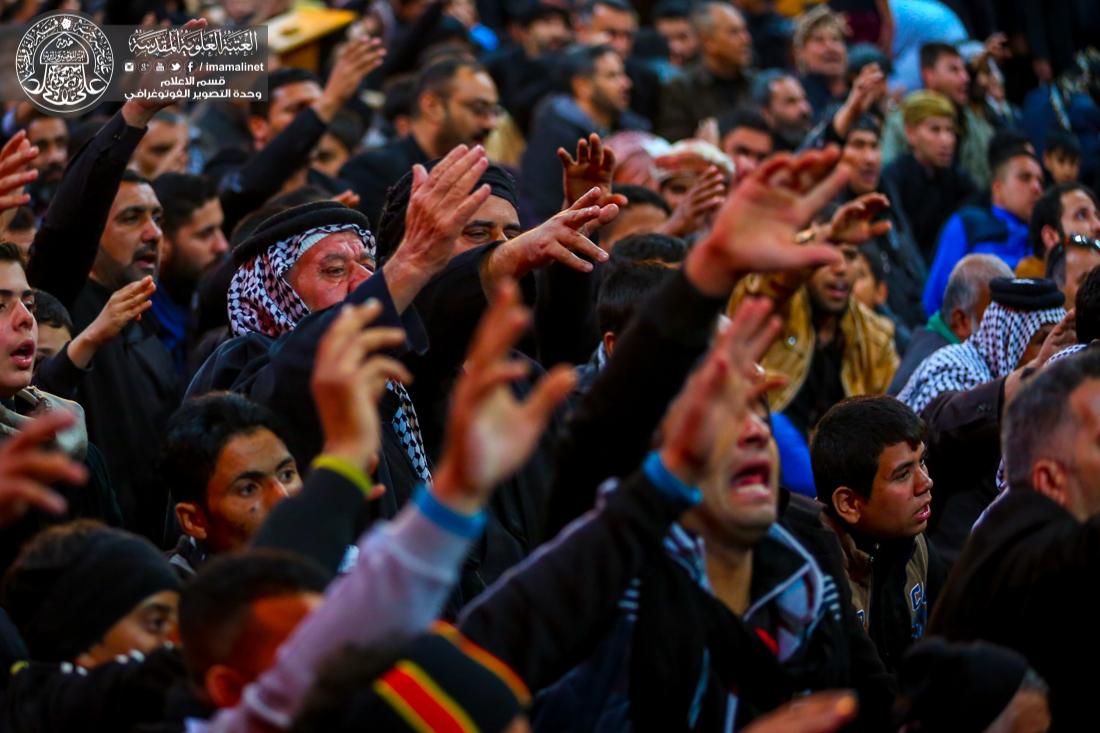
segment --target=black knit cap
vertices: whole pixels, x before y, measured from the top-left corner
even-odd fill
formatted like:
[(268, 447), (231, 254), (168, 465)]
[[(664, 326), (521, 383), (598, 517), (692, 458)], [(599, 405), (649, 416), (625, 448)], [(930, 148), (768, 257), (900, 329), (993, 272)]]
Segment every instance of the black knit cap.
[(991, 300), (1005, 307), (1020, 311), (1030, 312), (1062, 307), (1064, 303), (1064, 296), (1053, 280), (1045, 279), (1003, 278), (992, 279), (990, 283)]
[(907, 652), (899, 678), (899, 695), (897, 709), (898, 726), (919, 722), (919, 729), (927, 731), (953, 731), (957, 733), (979, 733), (985, 730), (1006, 708), (1018, 691), (1029, 668), (1026, 658), (1015, 651), (985, 642), (949, 643), (937, 638), (929, 638), (915, 645)]
[(312, 202), (289, 208), (274, 215), (263, 221), (233, 252), (233, 261), (238, 267), (265, 251), (269, 247), (280, 241), (319, 226), (344, 224), (355, 225), (369, 231), (370, 225), (366, 216), (356, 210), (334, 201), (325, 200)]

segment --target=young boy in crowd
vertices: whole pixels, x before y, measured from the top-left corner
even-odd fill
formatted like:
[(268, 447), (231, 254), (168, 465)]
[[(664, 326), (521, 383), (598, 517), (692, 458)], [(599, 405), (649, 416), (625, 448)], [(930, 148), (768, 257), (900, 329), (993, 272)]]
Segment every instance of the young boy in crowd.
[(846, 399), (829, 410), (819, 422), (811, 447), (811, 459), (819, 500), (825, 505), (824, 522), (835, 531), (842, 549), (855, 612), (878, 649), (881, 658), (888, 670), (895, 670), (909, 644), (921, 638), (944, 572), (939, 558), (923, 534), (931, 514), (932, 481), (925, 466), (925, 425), (913, 411), (892, 396), (862, 396)]
[(1081, 151), (1079, 142), (1074, 134), (1067, 132), (1056, 130), (1048, 133), (1042, 159), (1043, 166), (1053, 184), (1058, 184), (1078, 181), (1080, 166)]

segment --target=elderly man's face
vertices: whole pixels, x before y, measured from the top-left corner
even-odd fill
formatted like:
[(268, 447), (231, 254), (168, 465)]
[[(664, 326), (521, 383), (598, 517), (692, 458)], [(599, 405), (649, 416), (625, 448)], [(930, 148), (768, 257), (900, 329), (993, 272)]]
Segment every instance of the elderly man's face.
[(369, 256), (361, 240), (353, 231), (343, 231), (328, 235), (309, 249), (295, 264), (287, 274), (287, 281), (311, 311), (319, 311), (341, 302), (360, 284), (372, 275), (376, 264)]

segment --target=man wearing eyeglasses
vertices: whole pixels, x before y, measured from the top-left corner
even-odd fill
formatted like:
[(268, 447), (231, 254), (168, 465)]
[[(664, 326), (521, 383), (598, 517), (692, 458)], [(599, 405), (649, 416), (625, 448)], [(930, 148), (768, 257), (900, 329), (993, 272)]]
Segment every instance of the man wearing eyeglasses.
[(1044, 274), (1056, 281), (1066, 298), (1067, 307), (1072, 307), (1078, 288), (1090, 271), (1100, 264), (1100, 215), (1095, 195), (1089, 187), (1079, 182), (1069, 182), (1055, 186), (1043, 195), (1034, 206), (1029, 229), (1029, 238), (1034, 255), (1018, 265), (1017, 275), (1030, 266), (1036, 268), (1038, 276)]

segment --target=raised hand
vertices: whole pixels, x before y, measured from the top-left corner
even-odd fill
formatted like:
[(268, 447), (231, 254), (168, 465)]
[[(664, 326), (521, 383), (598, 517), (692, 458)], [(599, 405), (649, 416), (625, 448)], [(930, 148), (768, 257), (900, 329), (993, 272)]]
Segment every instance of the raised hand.
[(87, 469), (60, 451), (48, 448), (57, 433), (73, 425), (77, 419), (75, 415), (65, 410), (52, 410), (25, 424), (21, 431), (0, 445), (0, 525), (7, 524), (22, 516), (31, 507), (52, 514), (62, 514), (66, 509), (66, 500), (48, 487), (57, 483), (82, 484), (87, 480)]
[(867, 113), (873, 106), (887, 94), (887, 85), (885, 75), (876, 62), (864, 66), (854, 80), (849, 94), (844, 103), (836, 112), (833, 119), (833, 126), (837, 134), (842, 138), (846, 137), (851, 127), (862, 115)]
[(662, 232), (676, 237), (686, 237), (705, 228), (707, 222), (724, 201), (727, 188), (725, 176), (717, 166), (710, 165), (695, 182), (662, 227)]
[(873, 217), (890, 206), (889, 198), (879, 193), (868, 193), (845, 204), (836, 211), (825, 229), (825, 239), (834, 242), (860, 245), (875, 237), (885, 235), (893, 225), (888, 221), (872, 222)]
[(350, 208), (356, 208), (360, 202), (360, 196), (351, 189), (347, 189), (341, 193), (331, 198), (334, 202), (340, 203)]
[(406, 309), (428, 280), (444, 268), (450, 259), (462, 230), (471, 217), (490, 195), (491, 189), (486, 183), (472, 190), (489, 163), (481, 145), (470, 148), (460, 144), (440, 161), (430, 174), (419, 164), (413, 167), (412, 191), (406, 217), (405, 234), (394, 255), (384, 267), (386, 280), (398, 312)]
[(858, 709), (858, 701), (851, 692), (837, 691), (829, 691), (816, 693), (787, 704), (757, 719), (744, 729), (744, 733), (833, 733), (854, 720)]
[(695, 485), (707, 475), (714, 464), (728, 458), (716, 453), (718, 436), (722, 425), (740, 424), (764, 393), (779, 384), (775, 379), (760, 379), (755, 365), (763, 356), (781, 328), (781, 321), (771, 314), (771, 304), (763, 299), (748, 298), (741, 303), (728, 325), (715, 342), (703, 363), (689, 378), (680, 394), (669, 408), (662, 429), (661, 459), (665, 466), (687, 484)]
[(104, 345), (118, 336), (130, 321), (140, 320), (143, 313), (153, 306), (151, 299), (156, 290), (156, 285), (151, 276), (147, 276), (138, 281), (128, 284), (113, 293), (107, 303), (93, 321), (68, 344), (67, 353), (71, 362), (79, 368), (87, 368), (96, 352)]
[(784, 152), (770, 158), (736, 187), (726, 201), (708, 235), (692, 248), (685, 263), (685, 274), (692, 283), (703, 292), (716, 297), (728, 295), (741, 277), (751, 272), (772, 272), (793, 270), (835, 263), (840, 256), (835, 247), (825, 244), (795, 244), (795, 235), (823, 206), (836, 196), (847, 182), (850, 172), (846, 165), (839, 165), (840, 151), (835, 145), (820, 151), (810, 151), (794, 157)]
[[(0, 212), (5, 212), (29, 203), (30, 195), (23, 192), (23, 186), (37, 178), (39, 172), (29, 166), (38, 154), (38, 148), (31, 145), (24, 130), (19, 130), (0, 150)], [(8, 222), (0, 219), (0, 234)]]
[(627, 202), (624, 196), (612, 193), (612, 184), (615, 165), (614, 152), (609, 148), (605, 148), (598, 134), (593, 133), (587, 139), (578, 139), (575, 159), (565, 148), (558, 148), (557, 154), (563, 166), (563, 184), (567, 206), (571, 206), (594, 187), (600, 189), (599, 205), (605, 206), (613, 203), (623, 207)]
[(329, 122), (335, 114), (356, 92), (365, 76), (380, 66), (386, 54), (381, 39), (365, 37), (361, 37), (347, 41), (338, 52), (337, 58), (321, 96), (313, 105), (314, 110), (323, 121)]
[(530, 323), (531, 312), (520, 304), (518, 289), (514, 282), (506, 281), (500, 285), (474, 335), (463, 371), (454, 388), (443, 453), (433, 481), (433, 493), (443, 502), (464, 513), (474, 513), (482, 507), (496, 485), (519, 469), (530, 457), (553, 412), (575, 384), (575, 371), (567, 365), (560, 365), (541, 378), (525, 401), (517, 401), (510, 388), (510, 383), (528, 374), (528, 362), (508, 357), (510, 351)]
[[(381, 432), (378, 404), (388, 380), (409, 384), (412, 378), (406, 368), (397, 360), (377, 353), (401, 345), (405, 339), (404, 330), (397, 328), (368, 327), (382, 313), (382, 304), (373, 299), (361, 305), (345, 305), (319, 343), (311, 379), (311, 389), (325, 438), (323, 453), (341, 458), (371, 474), (377, 466)], [(381, 494), (381, 487), (375, 487), (374, 497)]]
[(615, 204), (597, 205), (602, 196), (599, 188), (593, 188), (571, 206), (540, 225), (500, 245), (490, 254), (483, 272), (483, 285), (490, 292), (504, 279), (518, 279), (533, 270), (558, 262), (579, 272), (592, 272), (593, 266), (589, 260), (604, 262), (610, 255), (585, 236), (584, 232), (591, 226), (601, 226), (616, 217), (620, 208)]

